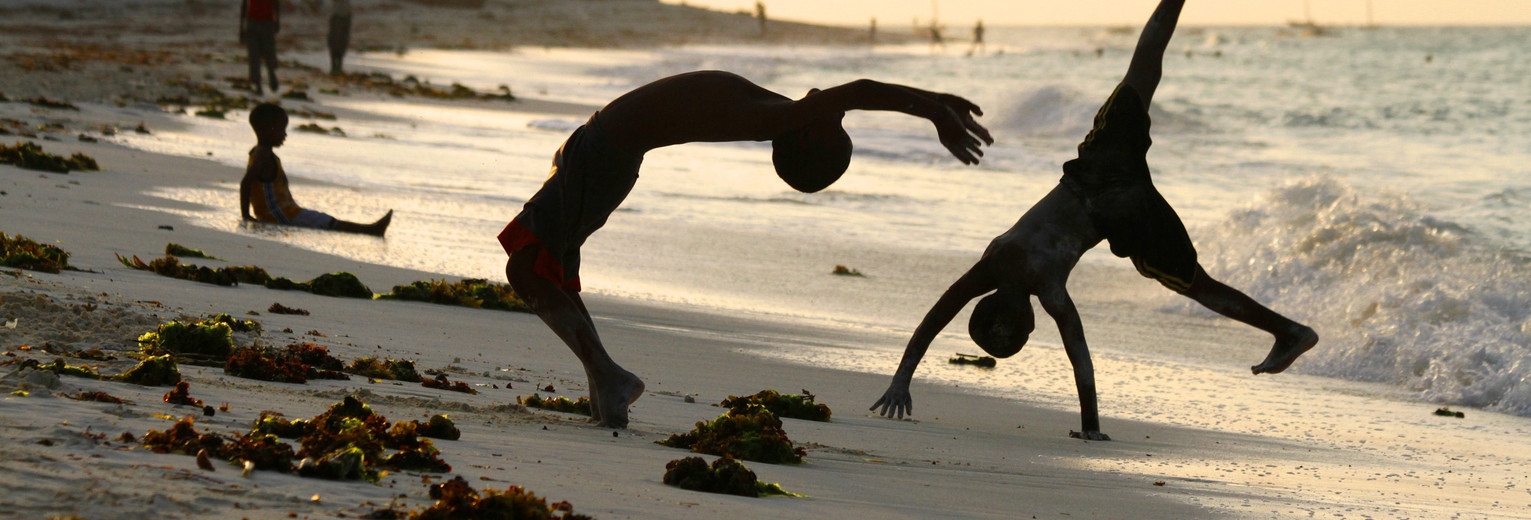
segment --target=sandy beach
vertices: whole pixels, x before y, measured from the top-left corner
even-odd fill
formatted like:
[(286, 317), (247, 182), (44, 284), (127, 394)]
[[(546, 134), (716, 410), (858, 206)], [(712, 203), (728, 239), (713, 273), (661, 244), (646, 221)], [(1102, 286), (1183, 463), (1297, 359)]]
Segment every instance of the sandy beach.
[[(1433, 408), (1362, 384), (1297, 374), (1255, 377), (1240, 371), (1209, 380), (1168, 362), (1151, 372), (1133, 372), (1125, 354), (1097, 353), (1106, 443), (1069, 439), (1079, 417), (1070, 404), (1072, 383), (1051, 322), (1039, 323), (1034, 345), (993, 377), (1037, 378), (1037, 395), (992, 395), (951, 383), (951, 371), (983, 369), (946, 365), (947, 353), (977, 351), (959, 335), (942, 336), (915, 379), (913, 420), (889, 420), (865, 410), (886, 387), (897, 359), (864, 345), (903, 345), (908, 333), (706, 311), (697, 307), (596, 295), (586, 298), (611, 354), (648, 383), (626, 430), (599, 429), (580, 416), (519, 407), (517, 397), (586, 394), (584, 373), (569, 351), (534, 315), (414, 302), (335, 298), (245, 284), (225, 288), (123, 267), (116, 256), (158, 258), (169, 241), (204, 251), (222, 260), (183, 259), (210, 267), (253, 265), (298, 281), (337, 271), (352, 272), (376, 294), (410, 282), (455, 277), (350, 260), (292, 246), (279, 228), (243, 225), (231, 232), (197, 225), (186, 213), (236, 211), (234, 198), (214, 208), (157, 197), (156, 189), (227, 190), (243, 171), (209, 160), (144, 152), (113, 141), (141, 124), (151, 132), (183, 127), (187, 118), (155, 100), (195, 92), (188, 79), (237, 96), (220, 77), (242, 75), (229, 12), (196, 2), (155, 2), (131, 16), (93, 17), (71, 9), (0, 1), (0, 90), (6, 130), (0, 144), (34, 141), (51, 154), (93, 156), (102, 171), (59, 174), (0, 165), (0, 232), (62, 247), (76, 270), (59, 273), (0, 268), (0, 453), (0, 518), (353, 518), (429, 507), (428, 485), (460, 476), (478, 490), (518, 486), (596, 518), (1531, 518), (1531, 421), (1473, 409), (1461, 418), (1432, 415)], [(247, 474), (221, 460), (202, 470), (193, 456), (154, 453), (120, 436), (164, 429), (190, 415), (200, 431), (242, 434), (263, 411), (310, 418), (352, 395), (395, 422), (448, 414), (462, 431), (461, 439), (434, 441), (451, 473), (395, 471), (373, 482), (327, 480), (259, 470)], [(359, 48), (669, 45), (755, 39), (750, 17), (633, 0), (608, 2), (492, 1), (471, 16), (402, 2), (355, 3), (379, 8), (366, 19), (384, 25), (357, 38)], [(226, 410), (206, 418), (200, 408), (162, 403), (166, 388), (64, 376), (21, 381), (20, 361), (86, 363), (116, 374), (134, 365), (138, 337), (171, 319), (197, 319), (220, 313), (261, 322), (262, 332), (236, 334), (239, 345), (314, 342), (342, 360), (371, 356), (407, 359), (477, 389), (473, 395), (366, 377), (291, 384), (237, 378), (217, 368), (180, 365), (192, 397)], [(802, 465), (747, 464), (760, 478), (806, 497), (746, 498), (688, 491), (662, 484), (666, 463), (692, 454), (654, 443), (724, 413), (715, 402), (765, 389), (811, 392), (835, 411), (830, 423), (786, 419), (783, 430), (808, 453)], [(1130, 272), (1082, 265), (1071, 286), (1093, 340), (1173, 345), (1184, 355), (1257, 361), (1267, 347), (1259, 335), (1222, 319), (1145, 311), (1128, 296), (1156, 289)], [(521, 95), (518, 102), (408, 98), (414, 102), (499, 111), (509, 117), (586, 115), (596, 107)], [(854, 44), (858, 31), (783, 23), (773, 38)], [(312, 89), (347, 88), (356, 99), (391, 99), (379, 88), (341, 84), (295, 66), (290, 74)], [(319, 16), (310, 16), (282, 33), (300, 52), (323, 39)], [(283, 104), (351, 119), (395, 117), (326, 106), (323, 100)], [(295, 189), (338, 189), (364, 201), (371, 190), (294, 177)], [(202, 29), (182, 33), (149, 25), (167, 13)], [(862, 359), (850, 368), (796, 352), (842, 352)], [(63, 395), (102, 391), (132, 404), (77, 401)], [(72, 102), (79, 110), (40, 107), (21, 100), (38, 96)], [(57, 353), (98, 349), (118, 359), (90, 362)], [(386, 250), (387, 240), (355, 235), (341, 244)], [(272, 303), (308, 310), (307, 316), (271, 314)]]

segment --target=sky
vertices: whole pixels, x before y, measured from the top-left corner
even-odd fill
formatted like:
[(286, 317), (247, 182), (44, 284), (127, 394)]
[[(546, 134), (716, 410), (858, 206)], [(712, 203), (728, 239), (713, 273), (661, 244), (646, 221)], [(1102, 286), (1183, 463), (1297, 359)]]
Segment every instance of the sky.
[[(967, 25), (980, 18), (991, 25), (1139, 25), (1158, 2), (1153, 0), (935, 0), (940, 20), (947, 25)], [(1381, 25), (1531, 25), (1531, 0), (1369, 0), (1372, 5), (1373, 21)], [(863, 26), (874, 16), (880, 25), (906, 25), (916, 16), (923, 25), (932, 17), (933, 0), (763, 0), (769, 18)], [(1275, 25), (1304, 18), (1304, 0), (1191, 0), (1182, 13), (1182, 23), (1194, 25)], [(1367, 0), (1308, 0), (1314, 22), (1341, 26), (1367, 22)], [(667, 3), (686, 4), (728, 11), (754, 10), (755, 0), (662, 0)]]

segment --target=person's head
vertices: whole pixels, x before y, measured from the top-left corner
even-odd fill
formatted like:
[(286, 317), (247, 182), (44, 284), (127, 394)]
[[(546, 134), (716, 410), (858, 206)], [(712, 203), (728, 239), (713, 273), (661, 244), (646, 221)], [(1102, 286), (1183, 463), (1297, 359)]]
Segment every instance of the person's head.
[(288, 123), (288, 115), (282, 107), (269, 103), (262, 103), (250, 111), (250, 123), (260, 143), (275, 147), (279, 146), (284, 142), (287, 135), (286, 130)]
[(1017, 353), (1024, 347), (1034, 326), (1034, 315), (1029, 295), (1023, 294), (1010, 294), (1000, 291), (983, 298), (975, 307), (969, 322), (969, 333), (974, 342), (990, 355), (996, 358), (1007, 358)]
[[(824, 189), (838, 180), (848, 167), (852, 152), (852, 142), (842, 126), (843, 111), (822, 116), (806, 126), (773, 139), (773, 165), (779, 177), (796, 190), (807, 193), (813, 193)], [(813, 89), (808, 95), (813, 95), (819, 89)]]

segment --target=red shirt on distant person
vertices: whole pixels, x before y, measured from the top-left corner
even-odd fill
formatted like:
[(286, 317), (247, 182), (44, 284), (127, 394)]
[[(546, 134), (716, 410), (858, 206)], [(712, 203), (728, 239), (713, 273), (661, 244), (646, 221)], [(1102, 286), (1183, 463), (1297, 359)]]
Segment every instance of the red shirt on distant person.
[(254, 21), (275, 21), (275, 16), (276, 2), (280, 0), (247, 0), (247, 4), (246, 19)]

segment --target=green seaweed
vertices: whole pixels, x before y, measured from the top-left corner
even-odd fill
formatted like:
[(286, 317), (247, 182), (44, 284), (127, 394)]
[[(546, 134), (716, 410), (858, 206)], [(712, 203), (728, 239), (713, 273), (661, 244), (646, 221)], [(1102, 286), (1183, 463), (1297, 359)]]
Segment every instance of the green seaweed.
[(745, 412), (752, 405), (761, 405), (778, 417), (824, 422), (828, 422), (832, 414), (831, 409), (826, 405), (814, 402), (816, 396), (804, 389), (801, 394), (783, 394), (767, 389), (750, 396), (741, 397), (731, 396), (721, 402), (720, 406), (728, 408), (732, 411)]
[(423, 378), (416, 371), (413, 361), (405, 360), (395, 360), (391, 358), (380, 360), (375, 357), (364, 357), (353, 360), (347, 368), (346, 372), (374, 379), (383, 379), (410, 382), (423, 382)]
[(338, 126), (330, 128), (324, 127), (315, 123), (306, 123), (296, 127), (296, 131), (308, 132), (340, 137), (347, 137), (347, 134)]
[(337, 272), (318, 276), (309, 282), (313, 294), (325, 296), (371, 299), (374, 294), (366, 285), (362, 284), (356, 276), (348, 272)]
[(1461, 418), (1465, 418), (1465, 413), (1460, 411), (1454, 411), (1449, 409), (1449, 407), (1438, 408), (1434, 413), (1434, 415)]
[(701, 457), (687, 457), (667, 463), (663, 480), (665, 484), (695, 491), (729, 494), (748, 497), (775, 496), (799, 497), (804, 496), (784, 491), (779, 485), (759, 481), (756, 475), (743, 464), (729, 457), (723, 457), (716, 460), (709, 466)]
[(263, 269), (255, 266), (236, 266), (213, 269), (208, 267), (189, 264), (181, 264), (178, 258), (168, 255), (146, 263), (136, 256), (129, 258), (116, 254), (117, 259), (124, 265), (134, 269), (154, 272), (163, 276), (223, 286), (234, 286), (240, 283), (265, 284), (271, 277)]
[(858, 270), (841, 265), (836, 265), (831, 274), (845, 276), (864, 277), (865, 275)]
[(229, 357), (234, 348), (232, 337), (232, 328), (228, 324), (216, 321), (185, 322), (179, 321), (172, 321), (160, 325), (156, 332), (145, 333), (137, 339), (141, 353), (152, 356), (157, 355), (172, 354), (183, 360), (194, 364), (217, 365)]
[(34, 360), (28, 360), (22, 363), (23, 367), (32, 367), (42, 370), (47, 370), (59, 375), (64, 375), (101, 380), (103, 378), (95, 368), (87, 366), (77, 366), (67, 365), (63, 359), (55, 359), (53, 363), (46, 365), (42, 365)]
[(710, 422), (697, 422), (694, 430), (684, 434), (677, 434), (656, 443), (666, 446), (685, 449), (698, 453), (732, 457), (737, 459), (774, 464), (787, 463), (794, 464), (801, 462), (807, 451), (800, 447), (795, 447), (782, 428), (781, 420), (762, 406), (750, 405), (743, 412), (732, 410)]
[(431, 303), (497, 310), (521, 312), (531, 312), (530, 307), (520, 299), (509, 285), (490, 282), (484, 279), (464, 279), (457, 282), (447, 282), (443, 280), (416, 281), (407, 285), (395, 286), (391, 292), (377, 297), (379, 299), (422, 301)]
[(203, 251), (186, 247), (175, 243), (167, 243), (165, 250), (165, 254), (178, 257), (184, 257), (210, 259), (218, 259), (215, 257), (209, 256)]
[(262, 412), (254, 423), (252, 431), (261, 434), (268, 434), (283, 438), (296, 439), (302, 437), (306, 430), (307, 421), (302, 419), (294, 420), (288, 420), (279, 413), (267, 410)]
[(300, 315), (304, 316), (311, 315), (309, 311), (305, 309), (289, 307), (283, 305), (278, 302), (274, 302), (271, 306), (268, 307), (267, 311), (275, 314), (294, 315)]
[(39, 96), (31, 98), (27, 98), (20, 100), (35, 106), (46, 108), (79, 111), (78, 107), (66, 101), (53, 100), (44, 96)]
[(202, 320), (202, 324), (217, 323), (227, 324), (233, 332), (258, 332), (262, 330), (262, 325), (258, 322), (251, 320), (241, 320), (233, 317), (226, 313), (220, 313)]
[(181, 378), (176, 363), (170, 354), (146, 358), (136, 366), (128, 371), (112, 378), (121, 381), (146, 386), (167, 386), (180, 382)]
[(573, 512), (572, 505), (567, 502), (548, 504), (545, 498), (539, 497), (520, 486), (512, 486), (502, 492), (490, 489), (482, 492), (475, 491), (460, 475), (447, 482), (430, 485), (429, 496), (436, 501), (433, 505), (410, 516), (411, 520), (505, 519), (528, 520), (591, 520), (591, 517)]
[(518, 397), (516, 403), (529, 407), (565, 413), (569, 413), (588, 416), (592, 416), (591, 404), (588, 398), (583, 396), (573, 401), (561, 396), (548, 398), (542, 398), (538, 393), (524, 398)]
[(17, 268), (50, 273), (58, 273), (65, 269), (71, 269), (68, 263), (69, 253), (58, 247), (41, 243), (21, 235), (8, 235), (0, 231), (0, 266)]

